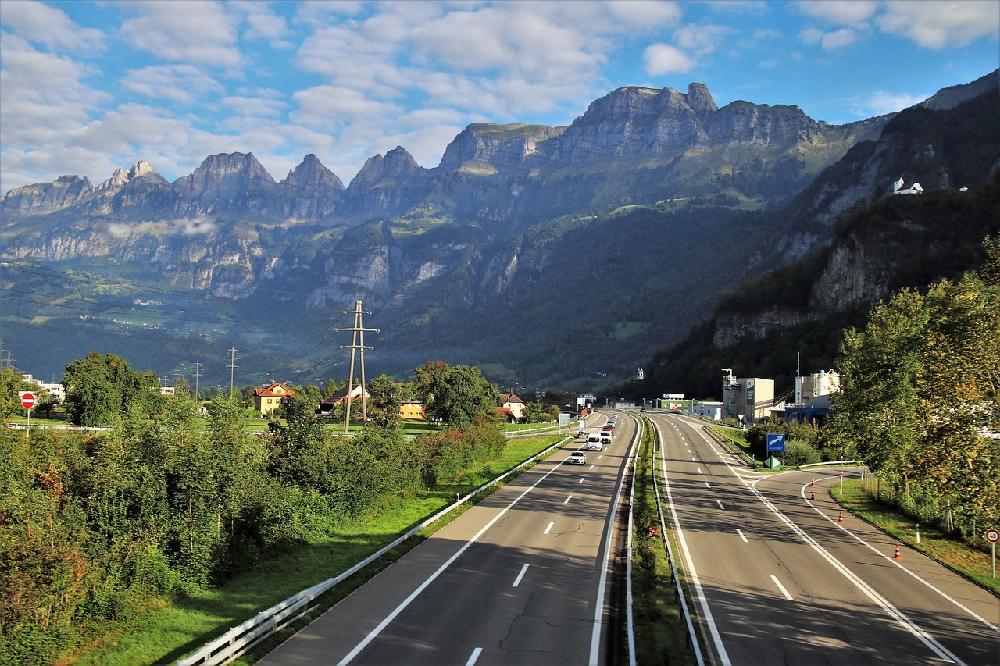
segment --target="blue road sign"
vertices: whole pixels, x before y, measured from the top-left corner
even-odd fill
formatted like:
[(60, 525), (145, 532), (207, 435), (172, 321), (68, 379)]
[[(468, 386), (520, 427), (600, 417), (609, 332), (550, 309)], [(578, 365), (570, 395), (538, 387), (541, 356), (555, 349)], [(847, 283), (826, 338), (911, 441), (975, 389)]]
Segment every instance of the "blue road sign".
[(785, 447), (785, 434), (780, 434), (768, 433), (766, 436), (766, 452), (783, 452)]

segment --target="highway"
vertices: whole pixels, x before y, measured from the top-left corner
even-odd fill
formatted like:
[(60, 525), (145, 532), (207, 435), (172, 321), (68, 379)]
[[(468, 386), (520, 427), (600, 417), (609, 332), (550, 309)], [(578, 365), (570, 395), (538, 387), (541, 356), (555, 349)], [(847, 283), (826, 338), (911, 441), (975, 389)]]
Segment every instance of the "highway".
[(680, 567), (684, 569), (697, 613), (702, 643), (714, 664), (934, 664), (1000, 664), (1000, 607), (996, 597), (921, 554), (903, 547), (901, 560), (893, 560), (894, 543), (876, 529), (848, 514), (838, 523), (839, 510), (828, 491), (839, 479), (839, 470), (792, 471), (776, 474), (753, 471), (702, 433), (702, 423), (684, 416), (651, 415), (660, 437), (661, 464), (667, 478), (668, 525), (678, 533)]
[(614, 514), (614, 501), (636, 427), (631, 417), (620, 417), (612, 445), (601, 452), (587, 452), (587, 465), (564, 464), (568, 454), (582, 444), (572, 440), (547, 458), (458, 517), (271, 652), (260, 663), (289, 665), (308, 664), (517, 664), (521, 665), (606, 663), (605, 653), (615, 653), (619, 638), (612, 635), (609, 609), (611, 586), (608, 561), (609, 520)]

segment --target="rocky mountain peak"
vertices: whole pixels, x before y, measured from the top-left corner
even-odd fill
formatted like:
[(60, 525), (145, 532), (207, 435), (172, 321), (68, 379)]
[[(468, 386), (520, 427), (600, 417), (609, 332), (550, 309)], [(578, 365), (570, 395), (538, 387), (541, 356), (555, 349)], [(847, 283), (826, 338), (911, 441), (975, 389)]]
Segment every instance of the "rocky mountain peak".
[(336, 174), (324, 166), (314, 154), (309, 154), (304, 157), (302, 162), (293, 170), (289, 171), (288, 175), (284, 181), (284, 184), (299, 188), (311, 188), (330, 189), (341, 192), (345, 186)]
[(369, 158), (352, 181), (350, 185), (368, 185), (388, 180), (398, 180), (417, 173), (422, 169), (416, 162), (412, 155), (400, 145), (383, 155), (377, 154)]
[(692, 109), (701, 114), (707, 114), (717, 111), (718, 108), (711, 93), (706, 85), (697, 82), (693, 82), (688, 85), (687, 102)]
[(527, 157), (537, 152), (539, 143), (562, 133), (565, 128), (518, 123), (506, 124), (473, 123), (468, 126), (447, 146), (439, 167), (446, 171), (458, 171), (478, 175), (489, 175), (521, 165)]
[(233, 152), (228, 154), (223, 153), (208, 156), (192, 174), (180, 178), (174, 183), (174, 187), (180, 194), (193, 197), (204, 196), (208, 197), (231, 196), (239, 192), (244, 192), (256, 187), (276, 184), (273, 179), (252, 153)]
[(131, 181), (140, 177), (156, 173), (149, 162), (141, 160), (131, 166), (131, 168), (127, 171), (121, 168), (116, 168), (110, 178), (102, 182), (96, 189), (101, 192), (117, 191)]
[(135, 163), (128, 172), (128, 176), (129, 180), (143, 176), (150, 173), (154, 173), (154, 170), (148, 161), (140, 160)]

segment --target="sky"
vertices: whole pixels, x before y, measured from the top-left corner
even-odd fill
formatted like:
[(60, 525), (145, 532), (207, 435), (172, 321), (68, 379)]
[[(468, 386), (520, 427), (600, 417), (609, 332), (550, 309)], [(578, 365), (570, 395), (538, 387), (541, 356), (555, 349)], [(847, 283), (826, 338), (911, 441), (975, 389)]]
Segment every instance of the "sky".
[(470, 122), (570, 124), (591, 102), (620, 86), (637, 85), (685, 90), (691, 80), (707, 84), (720, 107), (736, 99), (765, 104), (796, 104), (813, 118), (841, 124), (905, 108), (948, 86), (973, 80), (999, 66), (1000, 0), (958, 2), (855, 0), (676, 2), (648, 0), (533, 2), (272, 2), (240, 1), (44, 2), (4, 0), (0, 3), (0, 191), (69, 174), (87, 176), (96, 184), (141, 158), (171, 181), (194, 170), (209, 153), (252, 151), (277, 181), (311, 152), (347, 184), (368, 157), (402, 145), (425, 167), (436, 167), (448, 143)]

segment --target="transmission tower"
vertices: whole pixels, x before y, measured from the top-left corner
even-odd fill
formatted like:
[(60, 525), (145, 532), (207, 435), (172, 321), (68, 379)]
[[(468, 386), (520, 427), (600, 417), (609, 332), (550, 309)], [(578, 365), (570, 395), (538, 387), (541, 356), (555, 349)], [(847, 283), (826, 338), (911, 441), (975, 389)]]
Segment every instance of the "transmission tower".
[(354, 314), (353, 326), (349, 328), (334, 328), (336, 332), (352, 331), (352, 345), (340, 345), (340, 349), (351, 349), (351, 359), (346, 399), (345, 434), (349, 432), (349, 426), (351, 410), (354, 373), (356, 356), (360, 353), (360, 369), (362, 392), (362, 421), (367, 420), (367, 389), (365, 371), (365, 351), (374, 348), (365, 346), (364, 339), (365, 332), (379, 333), (381, 329), (373, 328), (365, 328), (363, 324), (363, 315), (373, 313), (363, 311), (363, 301), (359, 299), (354, 301), (354, 311), (345, 311), (345, 314)]
[(200, 362), (196, 362), (193, 364), (194, 368), (195, 388), (195, 400), (199, 400), (199, 388), (202, 364)]
[(234, 371), (238, 366), (235, 361), (240, 359), (235, 355), (238, 351), (234, 346), (227, 351), (230, 353), (230, 360), (227, 366), (230, 370), (230, 377), (229, 396), (232, 397), (234, 389)]

